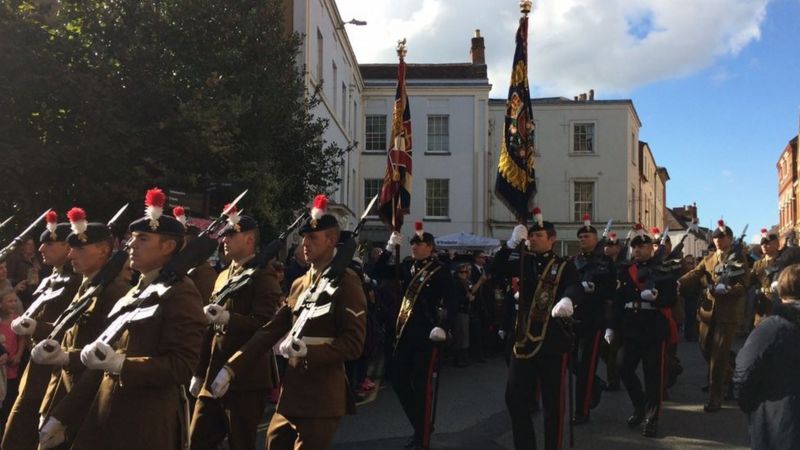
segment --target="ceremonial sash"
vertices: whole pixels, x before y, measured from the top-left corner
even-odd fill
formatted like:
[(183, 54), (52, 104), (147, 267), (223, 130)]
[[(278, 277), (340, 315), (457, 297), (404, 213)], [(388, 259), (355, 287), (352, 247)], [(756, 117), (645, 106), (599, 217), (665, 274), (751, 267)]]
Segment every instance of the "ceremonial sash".
[(517, 339), (513, 348), (515, 357), (525, 359), (535, 356), (541, 348), (545, 340), (550, 319), (550, 314), (555, 298), (559, 282), (567, 262), (560, 262), (554, 257), (548, 263), (543, 272), (539, 277), (536, 289), (531, 302), (527, 316), (518, 315), (517, 324)]
[(414, 306), (425, 282), (443, 267), (435, 263), (434, 259), (427, 263), (418, 271), (413, 276), (406, 290), (398, 315), (396, 326), (396, 343), (398, 343), (406, 324), (412, 315)]

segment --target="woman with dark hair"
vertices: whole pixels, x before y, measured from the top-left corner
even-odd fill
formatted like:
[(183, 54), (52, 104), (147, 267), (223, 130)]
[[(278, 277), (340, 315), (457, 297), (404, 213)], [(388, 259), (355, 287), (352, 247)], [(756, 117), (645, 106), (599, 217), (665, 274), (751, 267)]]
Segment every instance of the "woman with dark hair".
[(800, 366), (800, 354), (797, 350), (800, 346), (800, 264), (795, 264), (785, 269), (778, 278), (778, 292), (782, 302), (774, 308), (772, 315), (763, 320), (750, 335), (736, 358), (736, 371), (733, 378), (735, 391), (741, 409), (750, 416), (750, 440), (752, 449), (796, 449), (800, 444)]

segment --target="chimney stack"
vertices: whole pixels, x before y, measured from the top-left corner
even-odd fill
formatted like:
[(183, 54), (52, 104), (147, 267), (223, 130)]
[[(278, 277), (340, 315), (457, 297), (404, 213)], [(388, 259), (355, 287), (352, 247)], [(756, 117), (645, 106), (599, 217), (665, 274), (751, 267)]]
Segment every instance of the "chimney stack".
[(480, 35), (480, 30), (476, 28), (474, 37), (471, 40), (471, 47), (470, 52), (471, 60), (473, 65), (486, 65), (485, 56), (485, 52), (484, 39)]

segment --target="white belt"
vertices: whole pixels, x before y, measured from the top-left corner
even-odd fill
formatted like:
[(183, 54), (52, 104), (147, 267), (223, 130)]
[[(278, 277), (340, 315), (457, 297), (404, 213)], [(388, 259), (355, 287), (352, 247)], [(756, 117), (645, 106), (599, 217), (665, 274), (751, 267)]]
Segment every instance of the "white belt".
[(317, 337), (303, 336), (302, 341), (308, 345), (316, 345), (329, 344), (333, 342), (334, 338), (330, 337)]
[(645, 302), (627, 302), (625, 305), (625, 309), (630, 309), (651, 310), (657, 310), (658, 308), (649, 303)]

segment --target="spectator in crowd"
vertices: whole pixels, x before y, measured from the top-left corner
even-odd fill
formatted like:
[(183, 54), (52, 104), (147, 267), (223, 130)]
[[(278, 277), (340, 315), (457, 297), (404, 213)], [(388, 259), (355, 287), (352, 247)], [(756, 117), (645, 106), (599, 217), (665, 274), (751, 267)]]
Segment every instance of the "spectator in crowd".
[(36, 246), (33, 238), (28, 236), (7, 261), (8, 277), (14, 285), (16, 292), (24, 307), (26, 307), (32, 302), (32, 294), (37, 287), (41, 278), (42, 264), (37, 258)]
[(289, 291), (295, 279), (299, 278), (307, 272), (308, 268), (308, 264), (305, 259), (302, 249), (302, 246), (298, 245), (290, 252), (291, 256), (284, 271), (284, 288), (287, 293)]
[(8, 273), (7, 266), (5, 262), (0, 262), (0, 292), (9, 289), (13, 289), (14, 287), (8, 277)]
[(470, 264), (462, 263), (457, 268), (454, 286), (456, 290), (456, 296), (458, 304), (458, 309), (453, 326), (453, 348), (455, 355), (454, 363), (456, 367), (465, 367), (469, 365), (469, 355), (471, 327), (470, 310), (476, 297), (470, 291), (471, 284), (469, 280), (471, 269)]
[(11, 323), (18, 315), (18, 297), (14, 289), (7, 289), (0, 292), (0, 335), (2, 335), (5, 341), (3, 345), (8, 355), (5, 367), (7, 382), (7, 389), (6, 396), (2, 403), (2, 408), (0, 408), (0, 427), (4, 431), (6, 422), (9, 416), (11, 408), (15, 402), (19, 386), (20, 364), (25, 346), (23, 339), (15, 334), (11, 327)]
[(785, 269), (778, 278), (778, 292), (782, 302), (773, 309), (773, 314), (760, 323), (750, 335), (736, 358), (736, 369), (733, 379), (736, 396), (741, 409), (750, 416), (750, 441), (752, 449), (796, 449), (800, 442), (800, 384), (797, 379), (800, 372), (800, 354), (797, 350), (800, 345), (800, 265), (796, 264)]

